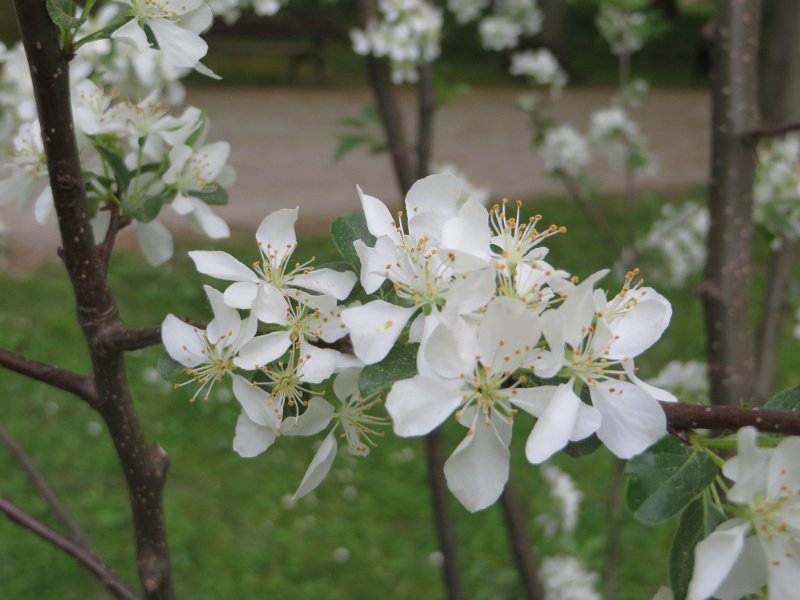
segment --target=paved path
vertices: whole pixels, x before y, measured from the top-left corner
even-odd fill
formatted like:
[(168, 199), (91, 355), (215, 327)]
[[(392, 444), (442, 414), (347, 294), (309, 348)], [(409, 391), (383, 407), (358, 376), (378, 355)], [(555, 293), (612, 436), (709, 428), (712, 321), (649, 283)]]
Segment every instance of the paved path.
[[(208, 108), (212, 123), (208, 140), (230, 140), (232, 147), (231, 163), (238, 171), (237, 183), (230, 189), (231, 204), (220, 211), (238, 235), (250, 235), (266, 213), (281, 207), (300, 205), (300, 230), (307, 232), (325, 231), (333, 218), (358, 209), (356, 183), (369, 193), (389, 202), (399, 202), (386, 155), (372, 156), (359, 149), (335, 164), (332, 159), (341, 117), (357, 115), (371, 100), (367, 89), (269, 89), (203, 87), (189, 90), (188, 102)], [(478, 89), (446, 106), (437, 117), (433, 160), (457, 164), (476, 185), (489, 187), (495, 197), (523, 198), (564, 193), (559, 184), (542, 174), (542, 165), (531, 150), (525, 115), (515, 108), (519, 89)], [(636, 115), (658, 158), (659, 172), (642, 181), (643, 187), (654, 190), (685, 189), (703, 185), (707, 175), (709, 110), (705, 91), (654, 91)], [(11, 267), (15, 270), (24, 269), (55, 256), (55, 224), (37, 226), (29, 215), (8, 208), (0, 210), (0, 218), (13, 228)], [(608, 104), (612, 91), (600, 89), (567, 90), (555, 106), (555, 115), (585, 130), (591, 111)], [(620, 176), (610, 173), (599, 160), (594, 170), (604, 190), (620, 190), (622, 183)], [(179, 235), (189, 233), (184, 223), (172, 220)], [(410, 94), (402, 99), (409, 112), (414, 99)]]

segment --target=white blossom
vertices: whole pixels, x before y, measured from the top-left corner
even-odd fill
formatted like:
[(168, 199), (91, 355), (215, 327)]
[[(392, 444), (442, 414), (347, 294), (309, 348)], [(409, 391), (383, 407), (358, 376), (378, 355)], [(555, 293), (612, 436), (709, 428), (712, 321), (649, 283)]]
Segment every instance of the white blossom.
[(520, 75), (532, 78), (537, 84), (551, 87), (555, 92), (567, 83), (567, 76), (552, 53), (546, 49), (540, 49), (535, 51), (531, 50), (516, 53), (512, 55), (510, 70), (511, 75)]
[(545, 600), (599, 600), (603, 597), (596, 591), (599, 578), (597, 574), (587, 570), (585, 566), (577, 557), (561, 555), (543, 559), (540, 572), (545, 592)]
[(562, 172), (572, 176), (576, 175), (588, 165), (590, 157), (589, 145), (586, 140), (576, 129), (569, 125), (563, 124), (551, 128), (546, 132), (542, 148), (542, 152), (545, 163), (545, 168), (548, 173), (556, 174)]

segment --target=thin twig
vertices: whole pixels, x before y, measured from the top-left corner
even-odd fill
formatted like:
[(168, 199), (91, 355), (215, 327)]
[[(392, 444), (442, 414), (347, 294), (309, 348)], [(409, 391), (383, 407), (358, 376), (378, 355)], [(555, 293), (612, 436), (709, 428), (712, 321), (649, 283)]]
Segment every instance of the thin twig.
[(426, 454), (429, 484), (431, 491), (435, 525), (443, 559), (442, 567), (448, 600), (463, 600), (464, 596), (461, 580), (455, 529), (448, 505), (449, 496), (443, 475), (444, 457), (441, 427), (426, 435)]
[(111, 255), (119, 232), (131, 223), (130, 219), (121, 217), (120, 207), (116, 203), (112, 203), (109, 208), (110, 215), (110, 219), (104, 240), (98, 246), (98, 256), (104, 270), (107, 273)]
[(0, 509), (10, 520), (31, 531), (36, 535), (60, 549), (77, 560), (99, 580), (115, 597), (127, 600), (141, 600), (140, 596), (131, 589), (108, 567), (83, 547), (57, 533), (1, 496), (0, 497)]
[(800, 435), (800, 412), (765, 410), (758, 408), (744, 408), (733, 406), (688, 404), (665, 402), (659, 402), (666, 416), (668, 428), (679, 431), (684, 430), (702, 428), (718, 430), (737, 429), (746, 426), (751, 426), (763, 432), (790, 435)]
[(603, 600), (616, 600), (618, 592), (618, 570), (622, 549), (621, 538), (622, 514), (622, 494), (624, 478), (625, 461), (615, 458), (612, 469), (612, 479), (608, 491), (606, 511), (606, 543), (603, 570)]
[(766, 282), (765, 298), (762, 310), (762, 318), (759, 331), (758, 368), (756, 375), (755, 394), (760, 401), (765, 401), (771, 393), (777, 368), (778, 344), (781, 324), (785, 315), (786, 293), (792, 273), (792, 268), (797, 248), (797, 242), (783, 237), (780, 249), (771, 253)]
[(756, 139), (761, 139), (771, 137), (778, 137), (797, 130), (800, 130), (800, 121), (790, 122), (778, 126), (770, 127), (763, 127), (748, 129), (742, 132), (741, 135), (743, 138)]
[(22, 354), (5, 349), (0, 349), (0, 366), (75, 395), (92, 405), (96, 404), (96, 396), (93, 381), (90, 376), (81, 375), (55, 366), (30, 359)]
[(80, 527), (71, 517), (62, 503), (47, 483), (43, 475), (38, 469), (31, 458), (9, 432), (0, 423), (0, 441), (9, 451), (38, 493), (44, 500), (54, 515), (69, 533), (73, 541), (91, 554), (96, 554), (87, 536)]
[(526, 600), (543, 600), (545, 596), (543, 585), (539, 577), (538, 562), (533, 547), (528, 538), (525, 509), (510, 478), (500, 499), (512, 554), (522, 583)]

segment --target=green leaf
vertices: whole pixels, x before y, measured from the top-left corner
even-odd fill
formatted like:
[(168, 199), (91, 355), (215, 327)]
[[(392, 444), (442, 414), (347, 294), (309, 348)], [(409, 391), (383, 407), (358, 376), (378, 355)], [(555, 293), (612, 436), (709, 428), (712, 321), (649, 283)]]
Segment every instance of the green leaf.
[(370, 143), (370, 138), (363, 135), (355, 135), (347, 134), (341, 136), (339, 143), (334, 153), (333, 159), (338, 162), (340, 160), (346, 155), (361, 146)]
[(360, 375), (359, 386), (361, 394), (365, 396), (381, 391), (388, 391), (396, 381), (413, 377), (417, 374), (416, 359), (419, 344), (397, 344), (381, 362), (366, 366)]
[(46, 0), (46, 9), (52, 21), (60, 28), (69, 30), (73, 29), (77, 29), (86, 21), (86, 17), (77, 18), (69, 12), (70, 3), (69, 0)]
[(682, 515), (673, 543), (670, 554), (669, 575), (670, 586), (673, 592), (674, 600), (685, 600), (694, 567), (694, 550), (696, 545), (706, 537), (721, 523), (725, 520), (725, 516), (712, 506), (705, 494), (687, 506)]
[(175, 380), (177, 378), (185, 375), (187, 368), (173, 359), (168, 353), (164, 352), (159, 358), (156, 367), (162, 378), (169, 381)]
[(348, 117), (343, 117), (337, 121), (338, 125), (345, 127), (350, 127), (356, 129), (363, 129), (365, 125), (363, 118), (350, 116)]
[(569, 442), (563, 451), (572, 458), (578, 458), (589, 455), (593, 453), (602, 446), (602, 442), (594, 434), (584, 439), (576, 442)]
[(124, 163), (124, 158), (115, 151), (99, 143), (94, 142), (94, 146), (101, 158), (109, 167), (113, 173), (117, 187), (117, 191), (120, 197), (124, 197), (130, 183), (132, 176), (131, 172)]
[(123, 207), (124, 212), (139, 222), (146, 223), (153, 221), (158, 215), (163, 205), (170, 202), (176, 196), (176, 191), (172, 188), (164, 188), (160, 193), (124, 202)]
[(229, 196), (226, 190), (220, 186), (216, 186), (212, 189), (207, 191), (192, 191), (188, 192), (188, 195), (195, 197), (210, 205), (226, 205), (229, 200)]
[(799, 386), (779, 392), (763, 405), (763, 408), (769, 410), (800, 412), (800, 386)]
[(701, 451), (684, 447), (679, 441), (670, 436), (660, 441), (645, 452), (631, 459), (626, 468), (626, 473), (629, 477), (627, 489), (627, 503), (637, 519), (647, 524), (656, 524), (664, 521), (679, 513), (711, 484), (718, 474), (718, 469), (712, 459)]
[(358, 239), (362, 240), (367, 246), (374, 246), (376, 238), (369, 232), (364, 214), (360, 212), (344, 216), (335, 220), (332, 225), (332, 237), (334, 243), (344, 259), (354, 267), (357, 271), (360, 270), (360, 261), (353, 245), (353, 242)]

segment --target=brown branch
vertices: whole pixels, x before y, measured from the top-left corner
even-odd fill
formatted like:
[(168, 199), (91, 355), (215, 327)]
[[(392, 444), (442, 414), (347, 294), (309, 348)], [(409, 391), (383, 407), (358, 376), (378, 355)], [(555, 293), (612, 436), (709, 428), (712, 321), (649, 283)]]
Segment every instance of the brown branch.
[(70, 393), (86, 401), (91, 405), (95, 405), (97, 400), (92, 377), (78, 374), (49, 364), (33, 360), (21, 354), (4, 349), (0, 349), (0, 366), (35, 380)]
[(446, 589), (446, 596), (448, 600), (463, 600), (464, 596), (457, 550), (457, 541), (455, 529), (448, 505), (449, 494), (443, 475), (444, 462), (443, 439), (441, 428), (438, 428), (425, 437), (429, 485), (431, 492), (435, 526), (443, 558), (442, 570)]
[[(405, 192), (410, 188), (414, 181), (414, 171), (412, 167), (410, 152), (410, 147), (407, 141), (403, 117), (391, 77), (390, 66), (387, 60), (367, 55), (366, 60), (369, 81), (380, 113), (398, 187)], [(360, 17), (363, 27), (374, 17), (375, 11), (374, 0), (360, 0), (359, 5)]]
[(108, 288), (104, 266), (93, 238), (85, 189), (75, 133), (70, 96), (68, 57), (60, 50), (58, 30), (49, 17), (44, 0), (14, 0), (19, 27), (30, 69), (63, 249), (62, 257), (71, 282), (76, 303), (77, 317), (85, 337), (92, 364), (96, 394), (96, 409), (104, 420), (115, 447), (127, 485), (132, 516), (139, 578), (143, 586), (148, 600), (172, 600), (174, 596), (162, 497), (169, 460), (162, 448), (147, 444), (130, 395), (123, 352), (107, 348), (103, 342), (107, 331), (113, 331), (121, 327), (117, 306)]
[(95, 554), (87, 536), (80, 527), (70, 516), (66, 509), (50, 487), (30, 457), (9, 432), (0, 423), (0, 443), (6, 446), (9, 452), (19, 465), (33, 486), (46, 503), (54, 515), (69, 533), (74, 542), (91, 554)]
[(127, 600), (142, 600), (139, 596), (124, 583), (113, 571), (82, 546), (60, 535), (4, 498), (0, 496), (0, 509), (10, 520), (27, 529), (46, 541), (60, 549), (77, 560), (99, 580), (115, 597)]
[(773, 137), (778, 137), (794, 131), (800, 130), (800, 121), (796, 122), (791, 122), (772, 127), (763, 127), (747, 129), (740, 134), (741, 136), (749, 141), (755, 141), (766, 138)]
[(426, 63), (417, 70), (419, 79), (417, 87), (418, 120), (416, 174), (417, 180), (426, 177), (430, 172), (433, 135), (433, 121), (436, 108), (435, 99), (435, 89), (432, 63)]
[(522, 502), (510, 478), (500, 498), (510, 547), (525, 594), (526, 600), (543, 600), (545, 596), (544, 589), (538, 573), (538, 562), (531, 543), (528, 538), (525, 510)]
[(111, 203), (108, 209), (110, 213), (110, 219), (108, 229), (103, 241), (98, 246), (98, 254), (103, 270), (107, 273), (111, 255), (119, 232), (131, 223), (130, 219), (121, 217), (120, 207), (115, 203)]
[(765, 298), (762, 310), (762, 318), (759, 330), (758, 365), (755, 380), (755, 396), (760, 401), (765, 401), (771, 394), (777, 367), (778, 344), (781, 324), (785, 315), (786, 293), (792, 273), (792, 268), (797, 248), (797, 241), (782, 238), (780, 249), (771, 253), (766, 282)]
[(762, 432), (789, 435), (800, 435), (800, 412), (765, 410), (758, 408), (744, 408), (733, 406), (722, 406), (660, 402), (666, 416), (668, 428), (677, 431), (692, 429), (734, 430), (746, 426), (752, 426)]

